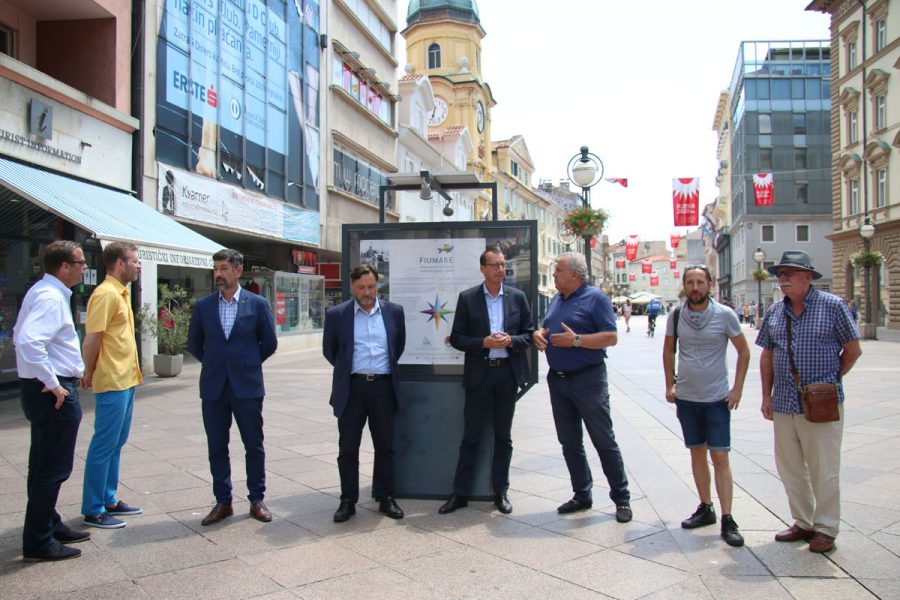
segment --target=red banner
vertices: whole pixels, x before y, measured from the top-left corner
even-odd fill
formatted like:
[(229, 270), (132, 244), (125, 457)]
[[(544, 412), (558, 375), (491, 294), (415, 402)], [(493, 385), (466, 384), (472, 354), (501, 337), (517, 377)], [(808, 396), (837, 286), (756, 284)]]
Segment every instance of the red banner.
[(674, 272), (673, 270), (673, 278), (677, 280), (678, 279), (680, 279), (680, 275), (679, 271), (675, 270)]
[(642, 273), (651, 273), (652, 271), (652, 262), (648, 260), (644, 259), (641, 264), (642, 268)]
[(634, 272), (630, 272), (628, 278), (630, 282), (632, 282), (636, 281), (636, 276)]
[(612, 183), (617, 183), (621, 185), (626, 188), (628, 187), (628, 179), (626, 178), (606, 178), (606, 181)]
[(669, 264), (671, 269), (675, 269), (677, 266), (677, 260), (674, 258), (670, 258)]
[(650, 277), (650, 285), (651, 287), (655, 287), (659, 285), (659, 277), (657, 273), (653, 273)]
[(615, 265), (616, 269), (624, 269), (626, 264), (625, 260), (616, 260)]
[(674, 222), (674, 226), (697, 226), (699, 223), (699, 178), (677, 178), (672, 180), (673, 186), (673, 200)]
[(277, 325), (282, 325), (286, 324), (286, 298), (284, 292), (276, 292), (275, 308), (275, 321)]
[(626, 258), (630, 261), (635, 260), (637, 254), (639, 243), (639, 237), (636, 235), (630, 235), (626, 241)]
[(755, 201), (755, 206), (772, 206), (774, 203), (774, 185), (772, 173), (753, 174), (753, 181)]
[(680, 233), (671, 233), (670, 236), (670, 244), (673, 250), (673, 251), (677, 249), (679, 245), (681, 237)]
[(590, 242), (590, 246), (592, 249), (596, 248), (597, 243), (597, 239), (596, 237), (592, 237)]

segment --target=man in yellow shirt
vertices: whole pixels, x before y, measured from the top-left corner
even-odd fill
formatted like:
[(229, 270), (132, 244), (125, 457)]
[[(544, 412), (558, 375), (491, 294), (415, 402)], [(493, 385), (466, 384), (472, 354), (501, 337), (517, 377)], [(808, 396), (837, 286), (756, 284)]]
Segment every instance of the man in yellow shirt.
[(95, 411), (94, 434), (87, 454), (84, 477), (82, 511), (84, 525), (108, 529), (124, 527), (126, 523), (114, 516), (140, 514), (142, 509), (130, 506), (116, 497), (119, 475), (120, 452), (127, 440), (131, 425), (135, 385), (142, 383), (135, 338), (133, 313), (127, 284), (137, 280), (140, 272), (140, 262), (135, 244), (115, 242), (104, 247), (102, 256), (107, 275), (105, 279), (91, 294), (87, 309), (86, 335), (82, 348), (85, 370), (81, 385), (85, 388), (92, 386), (95, 392)]

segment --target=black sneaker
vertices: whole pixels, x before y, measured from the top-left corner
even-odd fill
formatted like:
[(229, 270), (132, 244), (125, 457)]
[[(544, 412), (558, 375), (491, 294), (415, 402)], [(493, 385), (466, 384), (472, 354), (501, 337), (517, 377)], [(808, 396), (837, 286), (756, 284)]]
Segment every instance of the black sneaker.
[(712, 504), (707, 504), (701, 503), (691, 517), (682, 521), (681, 526), (686, 529), (691, 529), (714, 524), (718, 521)]
[(744, 537), (739, 533), (737, 525), (730, 514), (722, 515), (721, 524), (721, 536), (729, 546), (739, 547), (744, 545)]

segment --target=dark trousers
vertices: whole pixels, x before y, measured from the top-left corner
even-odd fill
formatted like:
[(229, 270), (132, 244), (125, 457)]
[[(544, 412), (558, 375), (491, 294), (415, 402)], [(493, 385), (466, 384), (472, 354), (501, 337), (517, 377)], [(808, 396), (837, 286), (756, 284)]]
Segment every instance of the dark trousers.
[(454, 479), (453, 493), (464, 496), (470, 495), (477, 452), (484, 424), (491, 417), (493, 424), (494, 441), (491, 478), (494, 494), (506, 494), (509, 487), (509, 470), (512, 453), (511, 430), (516, 400), (517, 384), (511, 366), (508, 362), (498, 367), (488, 367), (484, 378), (477, 388), (466, 390), (466, 396), (464, 414), (464, 431), (459, 450), (459, 456)]
[(392, 382), (390, 378), (368, 381), (352, 378), (350, 382), (350, 393), (347, 405), (338, 419), (339, 441), (338, 465), (341, 483), (341, 498), (356, 503), (359, 499), (359, 451), (363, 430), (367, 419), (375, 453), (372, 488), (373, 496), (380, 499), (394, 494), (393, 436), (396, 401)]
[(38, 553), (57, 544), (53, 536), (55, 530), (65, 528), (55, 508), (61, 485), (68, 479), (72, 471), (77, 434), (82, 415), (78, 392), (78, 380), (71, 378), (60, 379), (60, 383), (70, 394), (57, 411), (54, 407), (56, 399), (53, 394), (40, 392), (45, 385), (37, 379), (20, 379), (21, 402), (26, 417), (31, 424), (31, 443), (27, 479), (27, 505), (23, 533), (23, 553), (28, 554)]
[(551, 399), (552, 410), (557, 434), (569, 472), (575, 497), (585, 500), (591, 499), (592, 477), (584, 449), (582, 423), (598, 453), (603, 471), (610, 488), (609, 496), (616, 505), (628, 504), (630, 500), (627, 478), (620, 450), (615, 439), (610, 412), (607, 373), (605, 363), (597, 367), (571, 376), (560, 376), (551, 371), (547, 378)]
[(201, 404), (204, 427), (207, 435), (210, 469), (213, 480), (213, 490), (217, 503), (230, 503), (232, 499), (231, 467), (228, 447), (233, 414), (238, 427), (245, 450), (248, 497), (251, 503), (263, 501), (265, 492), (265, 458), (262, 407), (264, 398), (242, 399), (235, 398), (230, 385), (226, 383), (221, 396), (216, 400), (203, 400)]

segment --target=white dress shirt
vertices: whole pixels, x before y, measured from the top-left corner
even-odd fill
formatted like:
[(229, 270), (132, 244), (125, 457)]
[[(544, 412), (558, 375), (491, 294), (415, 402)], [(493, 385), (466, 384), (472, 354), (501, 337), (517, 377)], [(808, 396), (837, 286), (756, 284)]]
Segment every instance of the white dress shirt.
[(26, 294), (17, 318), (13, 336), (19, 377), (25, 379), (39, 379), (49, 390), (60, 386), (57, 376), (81, 378), (85, 372), (80, 347), (80, 342), (74, 326), (70, 305), (72, 291), (53, 275), (46, 274)]

